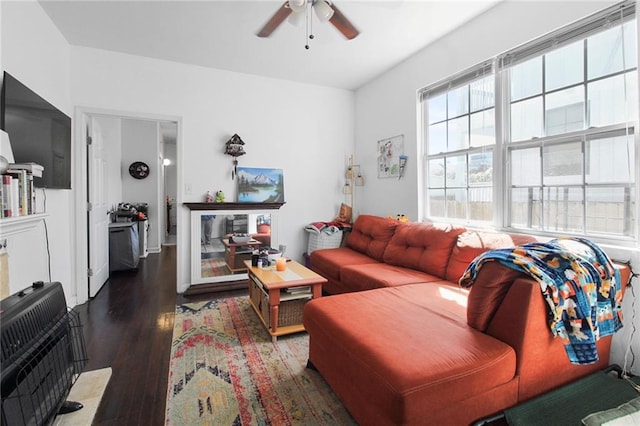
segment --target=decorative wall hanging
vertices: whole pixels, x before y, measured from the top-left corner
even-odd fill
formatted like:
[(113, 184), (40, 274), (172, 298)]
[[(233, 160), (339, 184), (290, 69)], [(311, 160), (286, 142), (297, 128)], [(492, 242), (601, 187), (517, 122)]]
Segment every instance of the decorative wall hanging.
[(354, 209), (355, 207), (355, 186), (364, 186), (364, 178), (361, 173), (360, 169), (360, 165), (354, 164), (354, 160), (353, 155), (349, 155), (348, 164), (345, 173), (345, 183), (342, 189), (344, 195), (350, 195), (351, 208)]
[(378, 178), (383, 178), (400, 177), (400, 156), (404, 154), (404, 134), (378, 141)]
[(400, 155), (399, 158), (399, 179), (400, 179), (404, 176), (406, 165), (408, 158), (408, 156), (406, 155)]
[(237, 157), (246, 154), (243, 147), (245, 144), (240, 137), (236, 133), (225, 143), (225, 154), (232, 156), (234, 158), (233, 162), (232, 179), (234, 179), (237, 173), (237, 166), (238, 164)]
[(144, 179), (149, 175), (150, 171), (149, 166), (143, 162), (137, 161), (132, 163), (129, 167), (129, 174), (136, 179)]
[(238, 202), (258, 202), (273, 203), (284, 202), (284, 192), (283, 173), (282, 169), (255, 168), (239, 167), (237, 171), (238, 181)]

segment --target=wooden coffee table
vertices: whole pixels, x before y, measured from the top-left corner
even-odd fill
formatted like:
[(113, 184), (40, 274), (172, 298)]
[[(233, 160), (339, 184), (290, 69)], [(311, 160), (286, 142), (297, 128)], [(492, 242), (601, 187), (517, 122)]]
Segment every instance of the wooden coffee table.
[(273, 342), (276, 342), (278, 336), (304, 331), (304, 327), (302, 323), (302, 309), (308, 300), (321, 297), (322, 293), (322, 284), (328, 280), (297, 262), (289, 260), (285, 271), (276, 271), (275, 265), (265, 268), (253, 267), (250, 260), (244, 262), (247, 268), (249, 293), (251, 305), (265, 326), (272, 337)]
[[(225, 248), (225, 261), (229, 270), (233, 273), (240, 272), (244, 272), (245, 268), (238, 266), (242, 264), (236, 258), (241, 254), (237, 252), (239, 248), (245, 247), (249, 249), (257, 248), (263, 244), (260, 241), (253, 239), (247, 242), (239, 243), (230, 242), (230, 238), (223, 238), (222, 242)], [(251, 251), (247, 251), (249, 252), (243, 254), (249, 258), (251, 257)]]

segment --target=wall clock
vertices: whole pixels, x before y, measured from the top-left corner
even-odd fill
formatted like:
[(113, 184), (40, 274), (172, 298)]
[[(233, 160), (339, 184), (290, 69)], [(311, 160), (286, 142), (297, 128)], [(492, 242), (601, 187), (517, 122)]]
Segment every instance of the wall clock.
[(149, 167), (146, 163), (137, 161), (132, 163), (129, 167), (129, 172), (131, 176), (137, 179), (143, 179), (148, 176), (150, 171)]

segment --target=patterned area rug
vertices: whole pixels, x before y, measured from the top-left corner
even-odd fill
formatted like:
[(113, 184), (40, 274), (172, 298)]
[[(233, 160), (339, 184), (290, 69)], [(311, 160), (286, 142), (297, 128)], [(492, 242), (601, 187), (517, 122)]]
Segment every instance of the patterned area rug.
[(308, 352), (308, 336), (304, 333), (280, 337), (275, 345), (249, 303), (247, 296), (177, 306), (171, 355), (165, 425), (354, 425), (355, 423), (333, 392), (317, 372), (306, 368)]
[(227, 266), (224, 259), (214, 258), (209, 259), (205, 259), (201, 260), (201, 277), (210, 277), (221, 276), (230, 274), (230, 271)]

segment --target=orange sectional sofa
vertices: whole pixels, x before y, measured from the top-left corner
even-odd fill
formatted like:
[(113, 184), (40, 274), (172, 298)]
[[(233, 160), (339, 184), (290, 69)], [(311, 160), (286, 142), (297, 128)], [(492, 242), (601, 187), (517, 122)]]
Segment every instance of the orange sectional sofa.
[[(547, 306), (537, 282), (515, 270), (494, 262), (485, 264), (470, 290), (461, 288), (457, 282), (471, 260), (486, 250), (507, 247), (532, 241), (529, 236), (471, 231), (455, 226), (424, 223), (402, 223), (374, 216), (360, 215), (343, 248), (315, 250), (311, 255), (312, 269), (329, 279), (325, 289), (330, 296), (312, 300), (305, 305), (303, 321), (309, 336), (309, 363), (320, 372), (359, 424), (381, 425), (468, 424), (609, 365), (610, 335), (597, 341), (599, 362), (586, 366), (569, 363), (563, 344), (551, 334), (548, 324)], [(618, 264), (623, 284), (629, 279), (629, 268)]]

